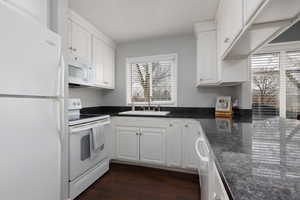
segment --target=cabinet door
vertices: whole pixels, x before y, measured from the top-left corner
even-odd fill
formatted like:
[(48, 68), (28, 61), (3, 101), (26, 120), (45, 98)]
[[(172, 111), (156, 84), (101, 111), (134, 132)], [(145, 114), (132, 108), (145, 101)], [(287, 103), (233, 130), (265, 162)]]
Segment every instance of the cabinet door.
[(46, 25), (48, 24), (48, 0), (3, 0), (6, 2), (14, 6), (24, 12), (28, 14), (43, 24)]
[(164, 151), (165, 145), (165, 129), (159, 128), (141, 128), (140, 145), (140, 161), (148, 163), (159, 164), (164, 164), (165, 162), (165, 149)]
[(183, 166), (184, 168), (197, 169), (197, 163), (198, 157), (196, 153), (195, 147), (195, 143), (200, 134), (199, 129), (200, 131), (200, 124), (195, 122), (187, 122), (184, 124), (183, 131)]
[(217, 40), (216, 31), (208, 31), (200, 33), (197, 36), (197, 83), (200, 84), (211, 83), (209, 84), (216, 83), (218, 80), (217, 67)]
[(96, 84), (99, 86), (103, 85), (104, 79), (104, 74), (105, 56), (105, 45), (103, 41), (94, 36), (93, 39), (93, 65), (95, 66), (96, 76)]
[(71, 53), (74, 57), (75, 61), (79, 59), (88, 64), (92, 63), (91, 62), (91, 45), (92, 41), (91, 34), (85, 29), (80, 25), (75, 22), (71, 21), (71, 48), (70, 46)]
[(178, 121), (171, 121), (168, 128), (167, 127), (166, 136), (166, 162), (168, 166), (173, 167), (180, 167), (182, 162), (182, 124)]
[(114, 89), (114, 76), (115, 58), (115, 53), (113, 48), (107, 45), (105, 45), (105, 56), (104, 73), (103, 82), (105, 86), (112, 89), (113, 87)]
[(220, 32), (220, 46), (221, 56), (225, 55), (224, 54), (234, 41), (235, 39), (242, 30), (243, 26), (243, 0), (234, 0), (228, 1), (222, 0), (220, 6), (218, 16), (218, 28)]
[(263, 3), (264, 2), (266, 1), (264, 0), (245, 0), (244, 3), (244, 24), (247, 24), (251, 18)]
[(110, 89), (114, 88), (114, 74), (115, 56), (114, 49), (108, 45), (103, 41), (94, 36), (93, 39), (93, 63), (96, 68), (96, 84), (100, 87), (110, 88)]
[(130, 127), (116, 127), (116, 157), (119, 159), (128, 160), (132, 160), (136, 161), (139, 160), (139, 130), (138, 128)]

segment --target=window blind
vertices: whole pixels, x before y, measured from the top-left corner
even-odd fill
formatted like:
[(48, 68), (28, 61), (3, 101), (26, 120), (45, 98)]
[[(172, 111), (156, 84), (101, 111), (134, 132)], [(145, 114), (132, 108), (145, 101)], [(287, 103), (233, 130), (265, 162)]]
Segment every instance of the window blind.
[(252, 86), (252, 105), (253, 113), (254, 117), (259, 118), (264, 118), (267, 116), (279, 116), (279, 99), (280, 77), (280, 53), (266, 53), (264, 54), (253, 55), (250, 59), (251, 64)]
[(297, 116), (300, 112), (300, 89), (299, 91), (300, 85), (300, 51), (289, 51), (291, 52), (286, 52), (287, 61), (285, 66), (286, 82), (286, 114), (287, 118), (297, 118)]
[(153, 104), (158, 103), (166, 103), (174, 101), (174, 91), (175, 87), (174, 74), (174, 60), (159, 60), (161, 61), (145, 62), (141, 62), (131, 63), (129, 73), (128, 75), (130, 80), (129, 84), (130, 90), (130, 98), (131, 102), (146, 103), (149, 101)]
[[(296, 169), (300, 167), (300, 160), (298, 159), (298, 155), (300, 152), (300, 138), (297, 133), (300, 131), (300, 127), (298, 122), (294, 120), (288, 120), (284, 122), (284, 126), (281, 125), (282, 121), (278, 118), (271, 118), (273, 119), (261, 120), (253, 120), (253, 130), (254, 128), (252, 139), (252, 163), (257, 164), (253, 171), (252, 170), (253, 175), (257, 176), (277, 178), (294, 178), (299, 179), (300, 175)], [(283, 171), (281, 167), (282, 163), (286, 164), (286, 169)], [(272, 169), (270, 169), (270, 165), (272, 165)], [(286, 127), (283, 129), (280, 127)]]

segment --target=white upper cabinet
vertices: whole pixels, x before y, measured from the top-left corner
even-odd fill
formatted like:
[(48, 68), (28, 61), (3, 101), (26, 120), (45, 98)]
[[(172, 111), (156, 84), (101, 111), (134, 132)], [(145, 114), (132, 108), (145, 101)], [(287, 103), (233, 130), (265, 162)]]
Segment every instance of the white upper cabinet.
[(115, 55), (114, 48), (113, 48), (108, 45), (102, 40), (94, 36), (93, 39), (93, 65), (95, 66), (96, 76), (96, 86), (112, 89), (114, 88), (114, 77), (115, 59)]
[(140, 131), (140, 161), (148, 163), (159, 164), (164, 164), (165, 162), (165, 129), (161, 128), (141, 128)]
[(98, 38), (94, 36), (93, 39), (93, 65), (95, 66), (96, 76), (96, 85), (102, 85), (104, 81), (104, 75), (105, 51), (105, 46), (104, 42), (99, 39)]
[(95, 72), (94, 77), (94, 83), (92, 86), (101, 88), (110, 89), (114, 89), (115, 85), (114, 81), (115, 71), (115, 43), (109, 38), (101, 32), (90, 23), (73, 11), (71, 9), (69, 20), (69, 50), (71, 62), (80, 62), (83, 64), (92, 66)]
[(47, 26), (48, 24), (48, 0), (4, 0), (4, 2), (6, 2), (12, 5), (18, 9), (34, 18), (41, 23)]
[(247, 24), (254, 15), (256, 12), (260, 7), (266, 0), (245, 0), (244, 3), (244, 24)]
[(221, 58), (221, 54), (218, 50), (217, 45), (223, 44), (219, 37), (221, 29), (216, 29), (216, 25), (214, 21), (205, 21), (207, 22), (202, 22), (195, 25), (195, 31), (197, 39), (197, 87), (228, 86), (235, 85), (239, 84), (248, 80), (248, 63), (247, 59), (231, 61), (223, 61)]
[(71, 56), (71, 59), (74, 59), (74, 61), (80, 60), (88, 64), (92, 63), (91, 62), (91, 39), (92, 35), (83, 27), (75, 22), (74, 23), (71, 19), (69, 27), (70, 33), (70, 43), (69, 48)]
[(195, 29), (197, 40), (197, 83), (196, 81), (197, 86), (204, 85), (213, 85), (218, 84), (219, 80), (219, 76), (217, 66), (217, 43), (216, 30), (215, 23), (211, 22), (204, 22), (196, 25), (195, 24)]
[(218, 41), (218, 45), (220, 53), (220, 55), (223, 55), (228, 49), (237, 36), (242, 30), (243, 26), (243, 0), (232, 0), (228, 1), (224, 0), (221, 0), (220, 3), (217, 15), (217, 19)]
[(218, 52), (222, 60), (233, 60), (246, 58), (274, 39), (299, 20), (300, 8), (300, 0), (290, 0), (286, 1), (280, 0), (229, 0), (231, 1), (221, 0), (217, 14), (216, 21), (217, 19), (218, 43)]

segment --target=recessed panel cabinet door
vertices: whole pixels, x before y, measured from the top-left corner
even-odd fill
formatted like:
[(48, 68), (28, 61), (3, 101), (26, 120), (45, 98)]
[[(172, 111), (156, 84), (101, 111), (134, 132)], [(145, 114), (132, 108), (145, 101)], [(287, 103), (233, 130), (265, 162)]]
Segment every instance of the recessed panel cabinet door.
[(72, 21), (71, 22), (71, 47), (69, 47), (70, 50), (73, 55), (75, 60), (79, 59), (85, 62), (86, 63), (91, 63), (91, 49), (92, 37), (90, 33), (81, 26), (78, 24)]
[(114, 76), (115, 58), (115, 53), (113, 48), (107, 45), (105, 47), (105, 57), (104, 74), (103, 81), (104, 85), (108, 87), (109, 88), (114, 88)]
[(24, 12), (28, 14), (43, 24), (47, 25), (48, 19), (47, 20), (48, 12), (48, 0), (4, 0), (4, 2), (6, 2), (14, 6)]
[(197, 83), (201, 84), (206, 83), (217, 83), (218, 79), (217, 58), (217, 50), (216, 31), (206, 31), (204, 32), (198, 33), (197, 38)]
[(217, 19), (219, 35), (220, 39), (220, 47), (221, 55), (223, 56), (224, 54), (228, 49), (234, 41), (235, 39), (242, 30), (244, 22), (243, 21), (243, 0), (229, 0), (231, 1), (222, 0), (218, 11), (218, 15)]
[(118, 159), (129, 160), (135, 160), (133, 161), (139, 160), (139, 130), (138, 128), (130, 127), (116, 127), (116, 155)]
[(94, 36), (93, 39), (93, 65), (95, 66), (96, 74), (96, 85), (98, 85), (100, 86), (104, 84), (104, 74), (105, 56), (105, 45), (103, 41)]
[(114, 73), (115, 57), (115, 53), (113, 48), (100, 39), (94, 36), (93, 39), (93, 64), (96, 68), (96, 83), (98, 86), (107, 88), (112, 89), (114, 88)]
[(140, 145), (140, 161), (148, 163), (160, 164), (164, 164), (165, 162), (165, 149), (164, 151), (165, 145), (165, 129), (159, 128), (141, 128)]
[(193, 122), (188, 122), (184, 124), (183, 131), (183, 166), (184, 168), (197, 169), (197, 165), (198, 157), (196, 153), (195, 147), (195, 143), (197, 139), (200, 135), (199, 130), (200, 130), (199, 123)]
[(166, 136), (166, 162), (168, 166), (173, 167), (179, 167), (181, 166), (182, 156), (182, 124), (178, 121), (171, 121), (168, 128), (167, 127)]

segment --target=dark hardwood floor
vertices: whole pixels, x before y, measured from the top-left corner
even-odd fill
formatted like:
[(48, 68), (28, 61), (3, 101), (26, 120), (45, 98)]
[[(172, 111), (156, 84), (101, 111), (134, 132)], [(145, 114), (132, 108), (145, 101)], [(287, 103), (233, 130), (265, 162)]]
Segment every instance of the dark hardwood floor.
[(92, 185), (75, 200), (200, 200), (200, 193), (198, 177), (197, 175), (186, 174), (150, 168), (116, 164), (111, 164), (109, 173), (107, 173)]

